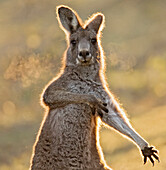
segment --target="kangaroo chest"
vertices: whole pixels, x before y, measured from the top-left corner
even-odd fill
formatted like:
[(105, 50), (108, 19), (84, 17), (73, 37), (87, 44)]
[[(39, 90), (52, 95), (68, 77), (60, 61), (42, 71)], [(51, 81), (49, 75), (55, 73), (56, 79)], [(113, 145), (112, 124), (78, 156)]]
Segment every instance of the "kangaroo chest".
[(85, 79), (87, 80), (82, 81), (84, 80), (80, 81), (82, 80), (74, 80), (70, 81), (70, 82), (67, 86), (67, 90), (74, 93), (85, 94), (90, 94), (95, 96), (96, 97), (102, 99), (100, 100), (104, 100), (107, 95), (107, 94), (101, 83), (98, 83), (91, 80)]

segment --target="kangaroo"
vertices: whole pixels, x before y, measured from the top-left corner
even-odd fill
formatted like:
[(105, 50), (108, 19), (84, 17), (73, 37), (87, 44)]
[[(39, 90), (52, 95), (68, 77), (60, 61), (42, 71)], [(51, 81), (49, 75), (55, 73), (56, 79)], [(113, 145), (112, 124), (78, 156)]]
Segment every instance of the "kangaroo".
[(57, 6), (57, 12), (58, 20), (62, 29), (63, 29), (67, 36), (68, 47), (64, 59), (64, 65), (61, 72), (43, 91), (42, 98), (43, 104), (47, 111), (40, 128), (34, 147), (30, 169), (35, 170), (98, 170), (111, 169), (105, 162), (102, 150), (99, 141), (99, 127), (101, 122), (113, 128), (130, 139), (132, 139), (142, 152), (144, 159), (144, 165), (147, 161), (148, 157), (154, 166), (154, 158), (159, 161), (159, 158), (156, 150), (149, 146), (148, 142), (143, 139), (132, 127), (123, 110), (113, 96), (107, 86), (107, 83), (104, 74), (104, 56), (100, 41), (100, 36), (104, 23), (104, 15), (100, 13), (95, 14), (83, 25), (76, 12), (66, 6)]

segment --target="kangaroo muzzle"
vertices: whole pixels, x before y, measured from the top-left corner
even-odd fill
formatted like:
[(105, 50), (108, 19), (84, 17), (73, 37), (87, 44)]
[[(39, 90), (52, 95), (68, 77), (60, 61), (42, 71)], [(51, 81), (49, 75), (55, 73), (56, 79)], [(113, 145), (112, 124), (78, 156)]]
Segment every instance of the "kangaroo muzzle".
[(91, 53), (90, 52), (90, 44), (86, 39), (82, 39), (79, 43), (78, 48), (78, 58), (81, 63), (87, 63), (91, 61), (92, 57)]

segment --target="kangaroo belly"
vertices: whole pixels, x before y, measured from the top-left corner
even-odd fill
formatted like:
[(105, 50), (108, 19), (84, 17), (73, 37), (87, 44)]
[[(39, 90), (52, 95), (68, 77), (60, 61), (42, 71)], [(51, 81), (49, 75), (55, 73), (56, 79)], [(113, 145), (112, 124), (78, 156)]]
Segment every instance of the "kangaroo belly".
[(61, 146), (61, 147), (70, 148), (72, 153), (72, 150), (83, 150), (88, 144), (91, 137), (91, 132), (92, 130), (95, 126), (90, 107), (84, 104), (71, 104), (62, 108), (58, 108), (56, 109), (51, 111), (48, 116), (50, 126), (52, 133), (54, 137), (53, 137), (55, 141), (58, 145), (58, 147)]
[[(36, 152), (35, 156), (39, 155), (43, 155), (43, 159), (52, 160), (51, 165), (56, 169), (85, 169), (93, 168), (97, 169), (97, 168), (102, 166), (100, 163), (100, 158), (97, 150), (96, 143), (96, 123), (95, 118), (92, 114), (89, 106), (85, 104), (71, 104), (62, 108), (58, 108), (50, 111), (48, 114), (40, 134), (39, 140), (36, 146)], [(50, 141), (49, 148), (49, 152), (43, 151), (47, 144), (42, 142), (46, 137)], [(45, 129), (49, 129), (49, 133), (48, 135)], [(38, 153), (42, 150), (42, 153)]]

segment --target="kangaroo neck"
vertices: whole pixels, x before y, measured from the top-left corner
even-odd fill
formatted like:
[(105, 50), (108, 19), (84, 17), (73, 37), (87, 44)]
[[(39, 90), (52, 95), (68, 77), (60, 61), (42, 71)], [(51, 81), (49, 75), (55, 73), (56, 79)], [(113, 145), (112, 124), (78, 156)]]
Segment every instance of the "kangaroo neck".
[(99, 70), (99, 66), (95, 64), (91, 64), (93, 65), (81, 66), (82, 65), (74, 66), (66, 66), (64, 70), (64, 71), (68, 73), (71, 72), (75, 74), (81, 78), (83, 79), (87, 79), (92, 80), (96, 82), (100, 82)]

